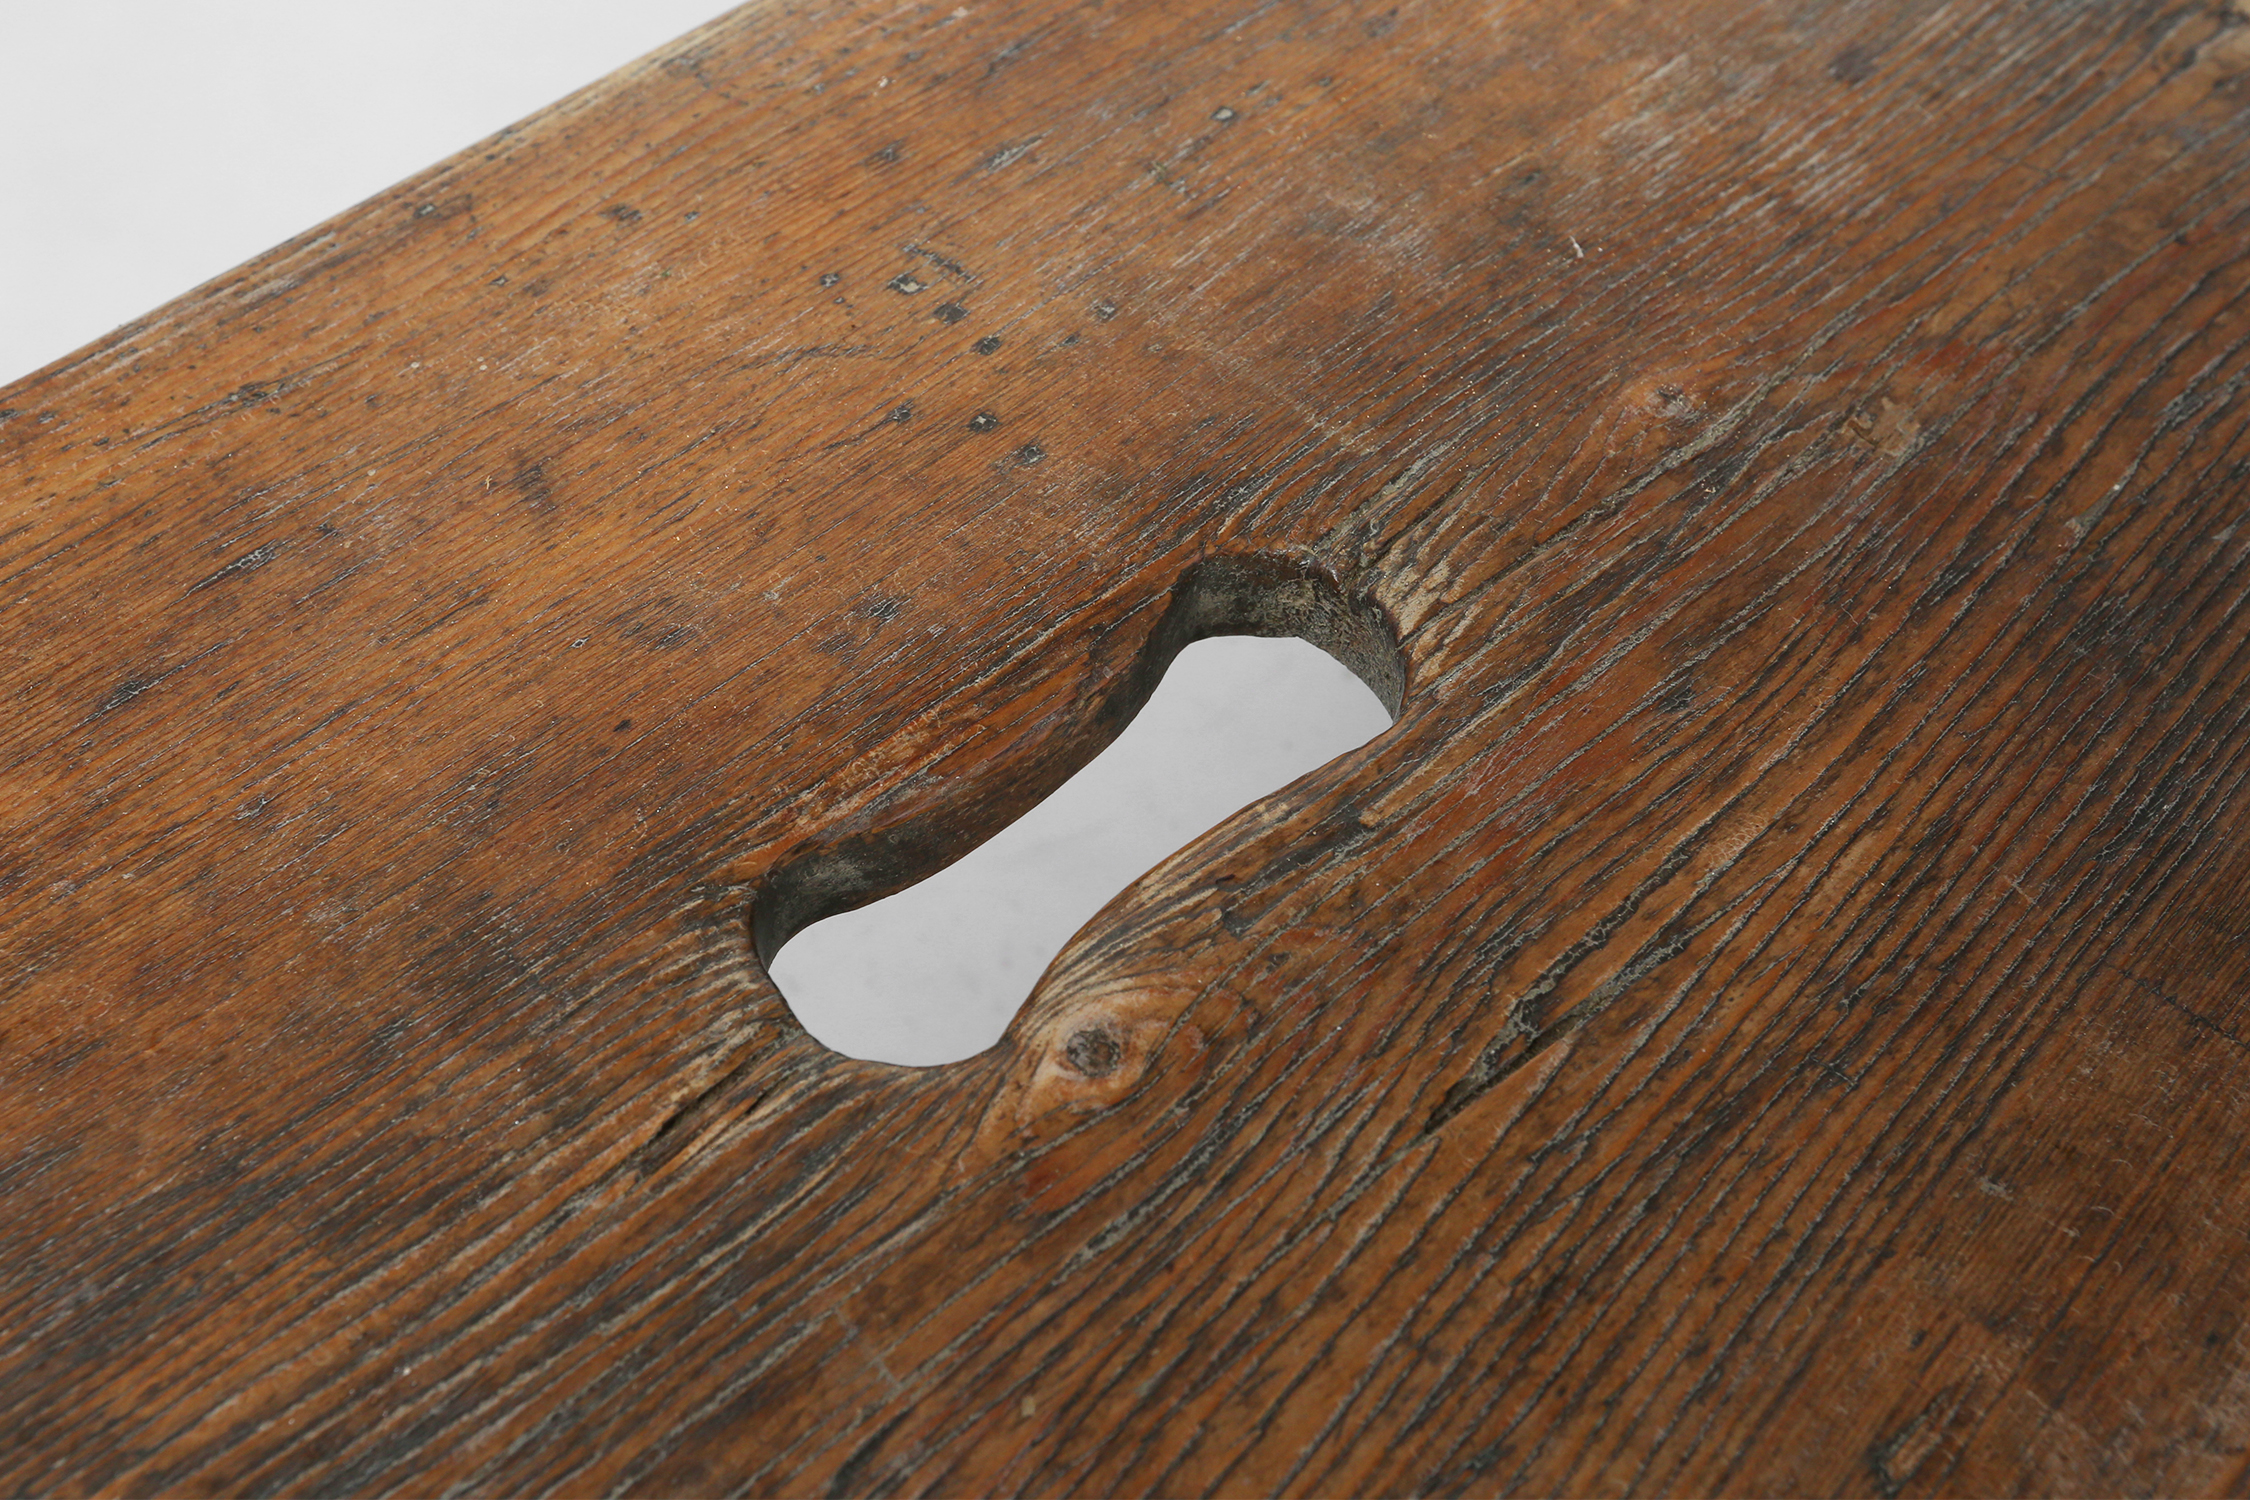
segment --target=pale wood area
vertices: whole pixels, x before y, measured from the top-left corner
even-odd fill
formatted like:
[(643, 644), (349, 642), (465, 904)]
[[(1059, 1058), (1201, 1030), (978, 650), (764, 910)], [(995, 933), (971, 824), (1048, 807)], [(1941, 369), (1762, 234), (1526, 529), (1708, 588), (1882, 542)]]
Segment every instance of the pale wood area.
[[(2247, 1479), (2250, 1048), (2250, 16), (2215, 4), (1026, 4), (748, 8), (0, 395), (0, 1203), (0, 1492), (61, 1494), (2240, 1493)], [(1396, 727), (1170, 861), (1080, 934), (998, 1049), (931, 1071), (844, 1061), (797, 1028), (757, 956), (803, 920), (920, 875), (1033, 801), (1101, 745), (1181, 643), (1219, 628), (1305, 633), (1401, 704)]]

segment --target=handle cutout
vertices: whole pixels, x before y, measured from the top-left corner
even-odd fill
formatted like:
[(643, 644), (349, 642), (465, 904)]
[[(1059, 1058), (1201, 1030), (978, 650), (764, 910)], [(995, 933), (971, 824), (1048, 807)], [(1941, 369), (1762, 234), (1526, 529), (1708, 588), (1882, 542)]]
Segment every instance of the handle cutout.
[(1206, 562), (1180, 588), (1134, 674), (1098, 717), (1124, 726), (1104, 748), (1107, 725), (1092, 725), (1081, 754), (1099, 750), (1034, 806), (965, 851), (959, 818), (950, 821), (954, 848), (938, 850), (939, 830), (894, 829), (799, 855), (770, 875), (752, 906), (759, 957), (799, 1021), (824, 1046), (854, 1058), (922, 1066), (961, 1060), (996, 1043), (1057, 953), (1103, 906), (1162, 860), (1241, 809), (1379, 735), (1392, 721), (1403, 687), (1403, 667), (1387, 623), (1369, 603), (1348, 603), (1326, 578), (1259, 559)]

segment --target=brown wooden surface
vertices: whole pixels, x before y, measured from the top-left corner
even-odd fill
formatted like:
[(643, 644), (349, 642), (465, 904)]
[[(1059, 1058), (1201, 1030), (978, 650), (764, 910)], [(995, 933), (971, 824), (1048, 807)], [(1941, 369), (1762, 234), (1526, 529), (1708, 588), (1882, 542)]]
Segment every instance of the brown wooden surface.
[[(2250, 1083), (2250, 529), (2250, 16), (2212, 3), (987, 4), (747, 9), (0, 395), (4, 832), (0, 834), (0, 1489), (10, 1493), (2238, 1493), (2250, 1486)], [(807, 1038), (763, 976), (752, 938), (930, 868), (1086, 759), (1179, 641), (1210, 628), (1303, 629), (1405, 685), (1395, 729), (1204, 838), (1095, 920), (991, 1053), (922, 1072), (841, 1060)]]

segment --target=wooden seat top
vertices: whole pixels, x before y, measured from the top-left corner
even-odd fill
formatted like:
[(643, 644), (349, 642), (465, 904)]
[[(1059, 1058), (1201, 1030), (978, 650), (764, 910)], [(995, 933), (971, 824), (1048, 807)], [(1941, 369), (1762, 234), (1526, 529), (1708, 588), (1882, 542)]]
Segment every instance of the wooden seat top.
[[(2250, 1087), (2250, 16), (2243, 4), (1562, 2), (844, 4), (745, 8), (0, 394), (0, 1489), (14, 1494), (2237, 1493), (2250, 1437)], [(843, 1059), (796, 1024), (759, 959), (803, 922), (923, 876), (1035, 802), (1111, 737), (1182, 643), (1226, 629), (1306, 635), (1398, 703), (1393, 730), (1215, 830), (1121, 896), (1064, 951), (999, 1047), (933, 1070)]]

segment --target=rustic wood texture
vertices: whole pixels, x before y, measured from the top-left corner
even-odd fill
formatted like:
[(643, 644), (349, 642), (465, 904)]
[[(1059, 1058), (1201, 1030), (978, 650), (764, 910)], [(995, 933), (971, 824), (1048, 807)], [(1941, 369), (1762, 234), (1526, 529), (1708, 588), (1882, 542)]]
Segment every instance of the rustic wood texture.
[[(0, 725), (0, 1489), (12, 1493), (2239, 1493), (2250, 1487), (2250, 958), (2250, 13), (2214, 3), (1091, 3), (751, 6), (0, 395), (8, 706)], [(1404, 683), (1396, 728), (1184, 850), (1080, 934), (996, 1050), (931, 1071), (845, 1061), (810, 1041), (762, 974), (755, 941), (943, 861), (1087, 759), (1180, 640), (1208, 628), (1304, 629)]]

